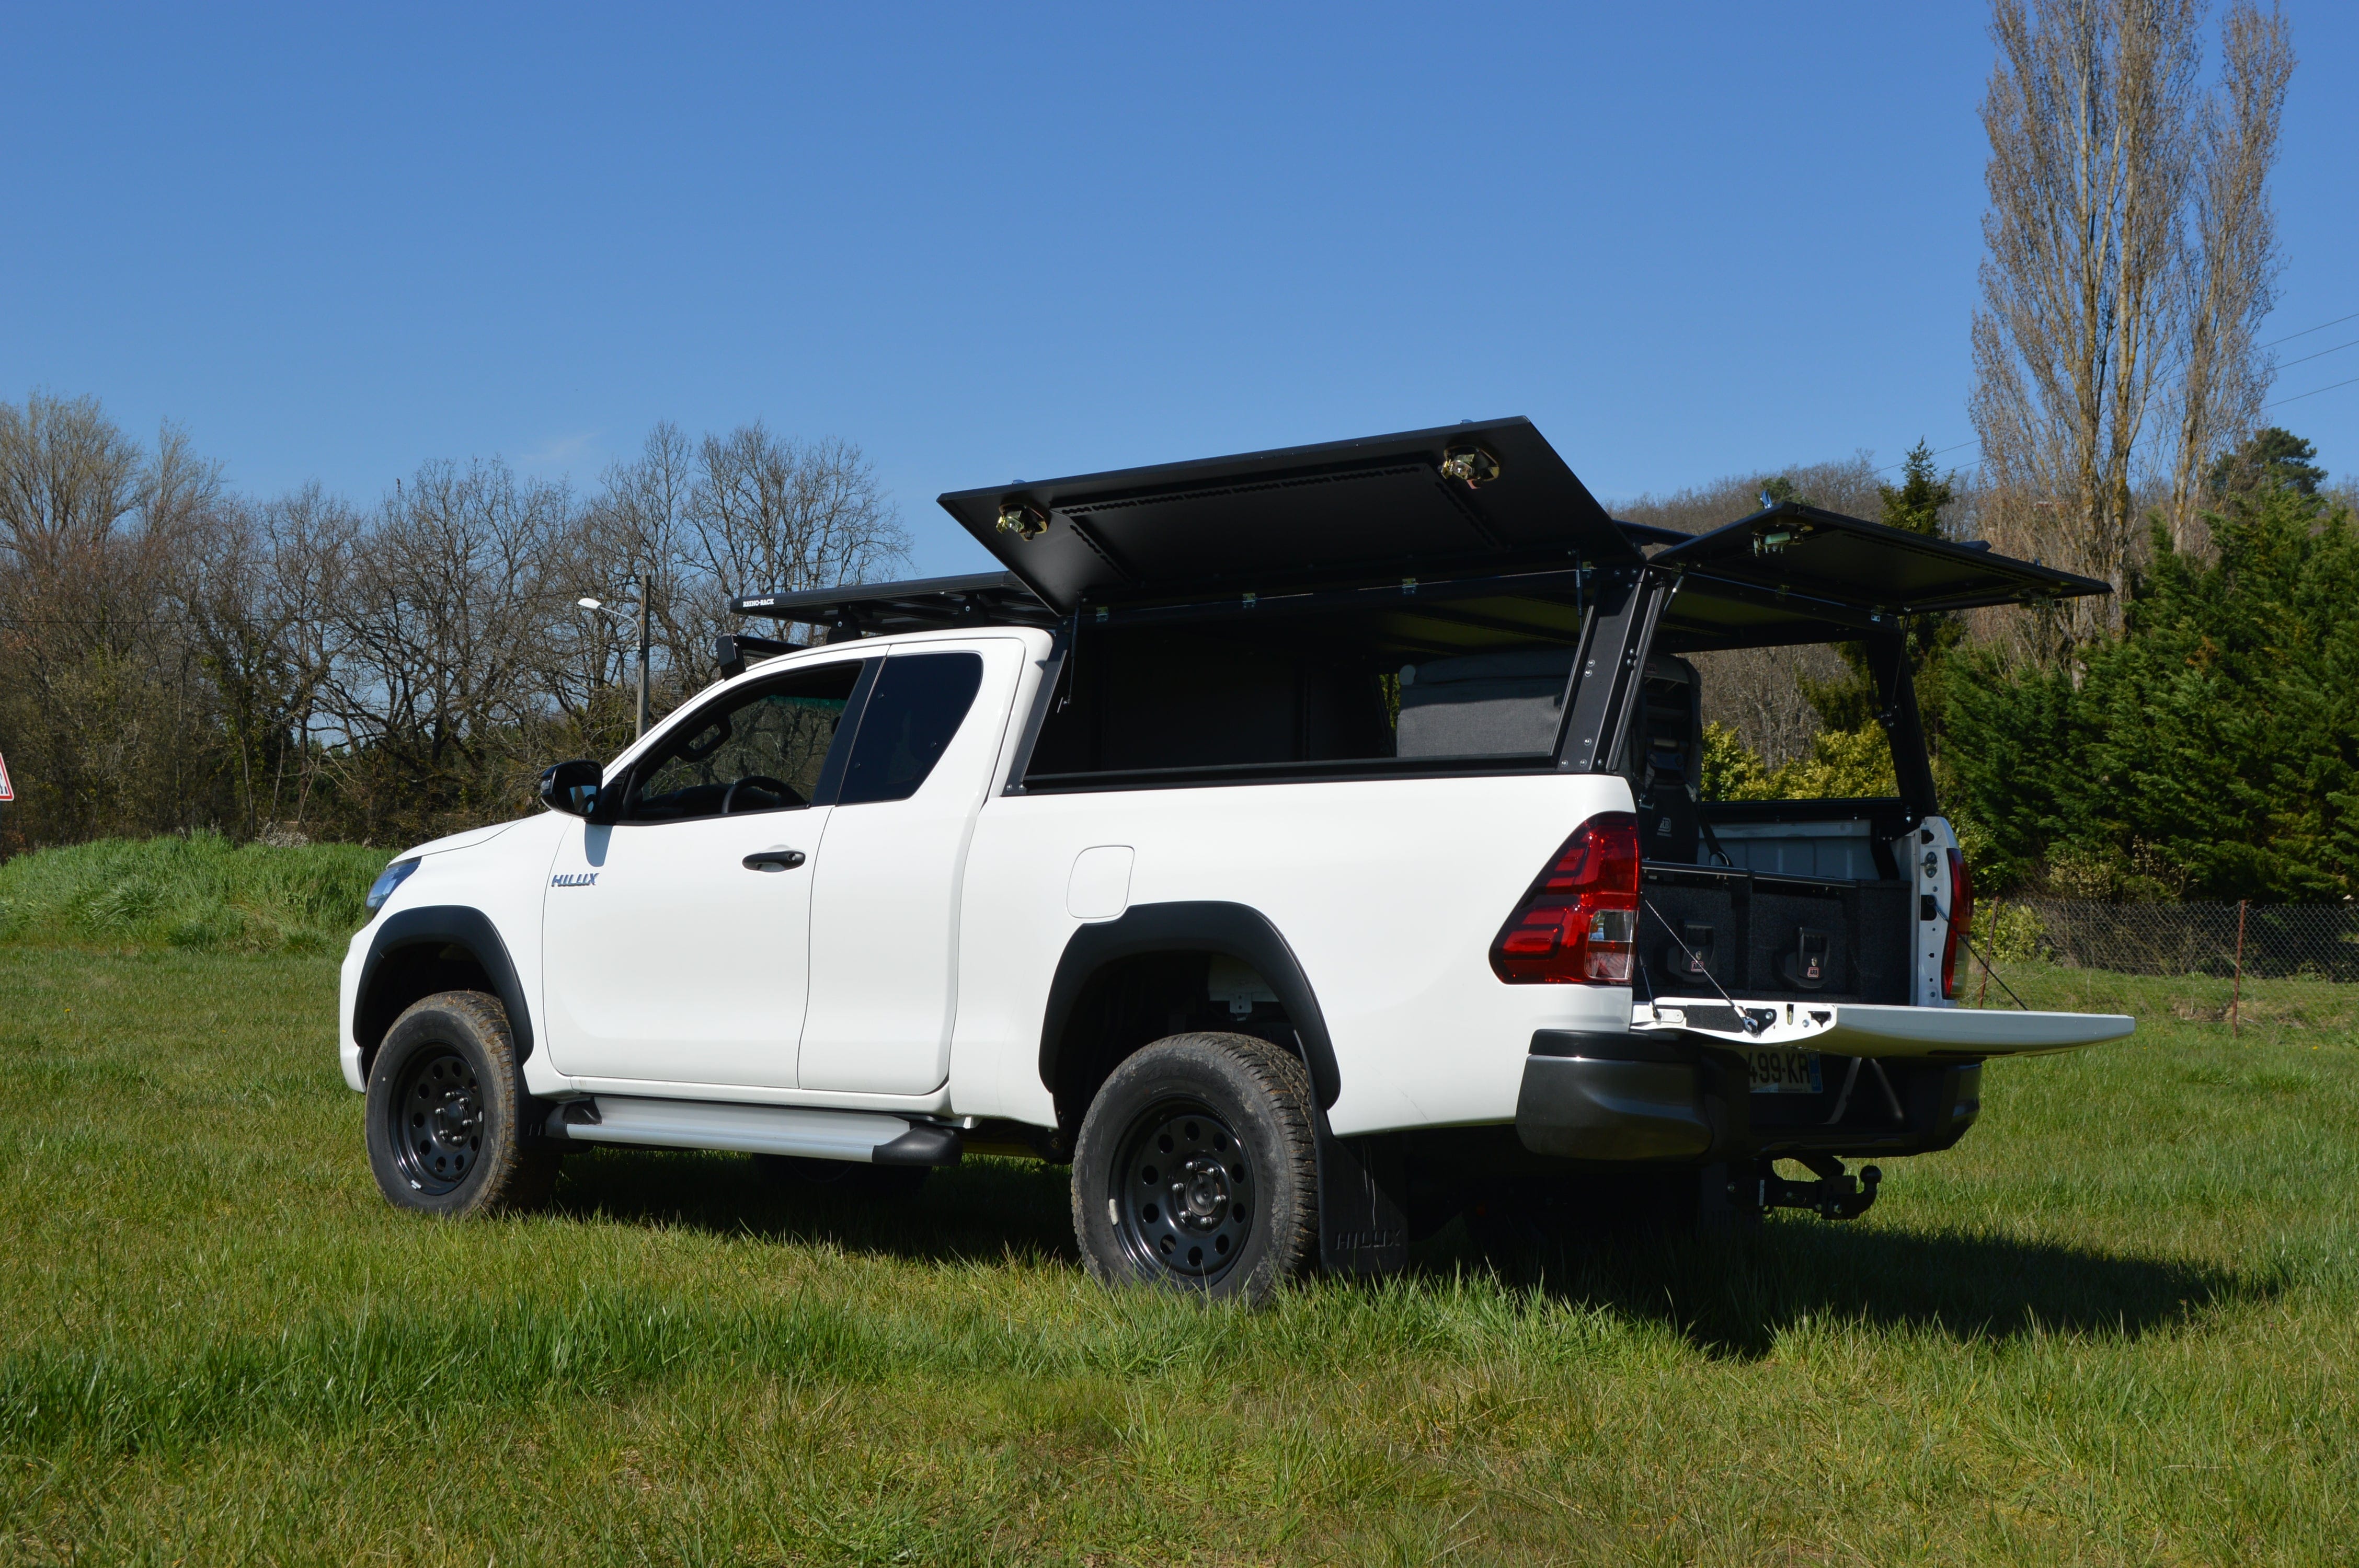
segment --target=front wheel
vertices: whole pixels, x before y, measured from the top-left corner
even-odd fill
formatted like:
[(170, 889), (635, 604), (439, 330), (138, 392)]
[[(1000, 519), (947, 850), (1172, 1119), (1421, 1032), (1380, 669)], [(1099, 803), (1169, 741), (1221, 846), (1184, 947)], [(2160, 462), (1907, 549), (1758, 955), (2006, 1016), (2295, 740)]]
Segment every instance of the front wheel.
[(1086, 1267), (1102, 1282), (1154, 1284), (1258, 1303), (1309, 1265), (1318, 1237), (1310, 1082), (1300, 1061), (1257, 1037), (1223, 1033), (1190, 1033), (1157, 1041), (1124, 1061), (1102, 1086), (1082, 1123), (1074, 1154), (1072, 1191), (1076, 1233)]
[(407, 1009), (388, 1030), (371, 1066), (366, 1097), (366, 1140), (372, 1171), (384, 1195), (397, 1206), (455, 1217), (534, 1207), (548, 1199), (559, 1173), (560, 1154), (535, 1138), (504, 1006), (496, 998), (470, 990), (428, 996)]

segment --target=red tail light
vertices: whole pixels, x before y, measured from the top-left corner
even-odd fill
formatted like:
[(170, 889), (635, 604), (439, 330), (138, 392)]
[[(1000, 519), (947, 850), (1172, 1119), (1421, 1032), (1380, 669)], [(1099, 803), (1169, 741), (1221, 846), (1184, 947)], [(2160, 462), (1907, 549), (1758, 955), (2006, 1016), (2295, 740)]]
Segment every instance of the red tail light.
[(1641, 875), (1640, 849), (1636, 816), (1618, 812), (1594, 816), (1572, 834), (1499, 934), (1490, 957), (1495, 973), (1507, 983), (1628, 984), (1631, 980)]
[(1963, 943), (1970, 938), (1973, 903), (1973, 882), (1970, 871), (1959, 849), (1951, 849), (1947, 851), (1950, 872), (1950, 918), (1943, 944), (1940, 972), (1941, 996), (1953, 999), (1957, 994), (1955, 973), (1957, 957)]

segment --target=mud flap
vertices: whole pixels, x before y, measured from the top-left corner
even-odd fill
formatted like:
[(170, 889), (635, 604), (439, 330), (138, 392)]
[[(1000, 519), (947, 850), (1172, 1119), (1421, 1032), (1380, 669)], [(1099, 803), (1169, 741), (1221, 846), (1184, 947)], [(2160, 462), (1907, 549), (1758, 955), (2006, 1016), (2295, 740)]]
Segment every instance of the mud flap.
[(1397, 1272), (1407, 1266), (1408, 1241), (1406, 1165), (1401, 1140), (1397, 1134), (1378, 1134), (1345, 1139), (1332, 1134), (1323, 1108), (1314, 1111), (1321, 1263), (1331, 1273), (1372, 1276)]

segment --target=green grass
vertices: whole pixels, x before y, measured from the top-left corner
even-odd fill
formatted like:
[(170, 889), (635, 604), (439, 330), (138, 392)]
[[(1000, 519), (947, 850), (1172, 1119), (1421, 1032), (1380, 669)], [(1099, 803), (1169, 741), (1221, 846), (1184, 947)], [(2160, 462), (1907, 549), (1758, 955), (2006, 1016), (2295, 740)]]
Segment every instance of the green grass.
[(348, 844), (276, 848), (255, 844), (235, 847), (214, 834), (142, 840), (103, 840), (15, 858), (0, 865), (0, 943), (60, 943), (138, 948), (166, 946), (196, 951), (318, 954), (340, 953), (350, 935), (365, 920), (364, 894), (389, 858), (381, 851)]
[(429, 1223), (386, 1207), (362, 1159), (360, 1106), (332, 1065), (332, 968), (317, 957), (17, 946), (0, 946), (0, 1561), (11, 1563), (2347, 1563), (2358, 1536), (2359, 1051), (2342, 1034), (2245, 1038), (2163, 1014), (2130, 1044), (1988, 1069), (1984, 1123), (1953, 1152), (1888, 1164), (1883, 1202), (1854, 1226), (1782, 1217), (1734, 1244), (1628, 1243), (1557, 1260), (1545, 1279), (1495, 1277), (1451, 1228), (1422, 1249), (1415, 1273), (1380, 1287), (1315, 1281), (1256, 1314), (1093, 1287), (1074, 1262), (1060, 1172), (975, 1161), (898, 1210), (779, 1197), (738, 1158), (605, 1152), (573, 1159), (553, 1214), (481, 1224)]

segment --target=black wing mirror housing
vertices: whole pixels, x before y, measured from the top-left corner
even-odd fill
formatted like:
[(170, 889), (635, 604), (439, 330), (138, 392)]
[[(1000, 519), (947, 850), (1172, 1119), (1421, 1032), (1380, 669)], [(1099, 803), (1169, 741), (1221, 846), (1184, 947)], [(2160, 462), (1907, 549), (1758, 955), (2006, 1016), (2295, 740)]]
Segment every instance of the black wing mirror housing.
[(603, 765), (592, 760), (573, 760), (551, 765), (541, 773), (538, 791), (541, 800), (553, 810), (587, 818), (595, 807), (603, 780)]

